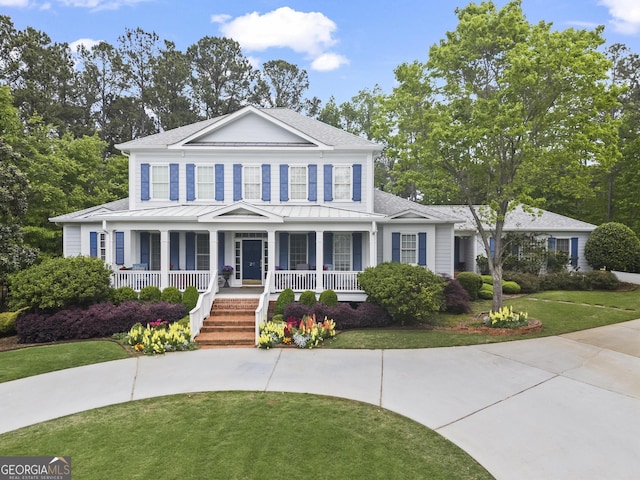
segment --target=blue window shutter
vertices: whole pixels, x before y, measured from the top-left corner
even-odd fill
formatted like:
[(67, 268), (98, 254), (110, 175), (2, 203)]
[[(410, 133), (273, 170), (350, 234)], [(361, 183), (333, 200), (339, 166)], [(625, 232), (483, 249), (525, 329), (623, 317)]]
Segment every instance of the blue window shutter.
[(191, 201), (195, 200), (195, 164), (186, 164), (186, 189), (187, 201)]
[(354, 271), (362, 271), (362, 232), (355, 232), (352, 234), (353, 250), (353, 263), (352, 267)]
[(283, 163), (280, 167), (280, 201), (288, 201), (289, 197), (288, 196), (288, 165)]
[(145, 264), (146, 268), (148, 269), (150, 265), (150, 236), (148, 232), (140, 232), (140, 263)]
[(90, 235), (90, 257), (96, 258), (98, 255), (98, 239), (97, 232), (90, 232), (89, 237)]
[(175, 270), (180, 270), (179, 258), (180, 254), (180, 232), (169, 232), (170, 252), (170, 269)]
[(267, 202), (271, 201), (271, 169), (269, 164), (262, 164), (262, 200)]
[(357, 202), (361, 201), (362, 176), (362, 164), (353, 164), (353, 196), (352, 200)]
[(169, 168), (170, 172), (170, 200), (175, 201), (179, 200), (179, 165), (171, 163)]
[(242, 164), (233, 164), (233, 200), (238, 201), (242, 200)]
[(124, 241), (124, 232), (115, 232), (115, 263), (118, 265), (124, 265), (125, 250)]
[(224, 201), (224, 164), (215, 164), (215, 201)]
[(325, 232), (323, 240), (324, 249), (323, 253), (324, 259), (324, 265), (333, 265), (333, 232)]
[(489, 251), (489, 253), (491, 258), (494, 258), (495, 256), (495, 240), (492, 236), (489, 240), (490, 253)]
[(548, 238), (548, 251), (555, 251), (556, 249), (556, 238), (552, 236), (551, 236), (549, 237)]
[(392, 262), (400, 262), (400, 233), (398, 232), (392, 232)]
[(196, 236), (194, 232), (186, 232), (185, 237), (186, 262), (186, 270), (195, 270), (195, 238)]
[(143, 201), (150, 200), (150, 165), (146, 163), (141, 164), (141, 200)]
[(316, 253), (316, 232), (308, 232), (308, 258), (307, 262), (311, 266), (317, 266)]
[(571, 256), (570, 261), (572, 266), (577, 266), (578, 258), (578, 244), (579, 240), (578, 237), (572, 237), (571, 240), (571, 248), (570, 246)]
[(324, 201), (333, 201), (332, 188), (332, 164), (324, 165)]
[(280, 241), (279, 242), (279, 249), (280, 265), (279, 265), (282, 270), (289, 270), (288, 262), (289, 238), (289, 233), (281, 232), (279, 237)]
[(418, 265), (425, 266), (427, 265), (427, 236), (426, 232), (418, 232)]
[(308, 201), (317, 201), (317, 165), (311, 163), (308, 167)]
[(218, 272), (220, 273), (222, 272), (222, 268), (225, 264), (225, 232), (218, 232)]

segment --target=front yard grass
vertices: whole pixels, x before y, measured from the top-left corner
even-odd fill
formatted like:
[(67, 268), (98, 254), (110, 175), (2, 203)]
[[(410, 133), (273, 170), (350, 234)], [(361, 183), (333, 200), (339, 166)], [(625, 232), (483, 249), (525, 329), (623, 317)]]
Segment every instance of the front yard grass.
[[(553, 291), (514, 297), (504, 301), (506, 306), (512, 305), (514, 310), (529, 312), (529, 317), (540, 320), (544, 326), (541, 332), (518, 336), (496, 336), (480, 334), (474, 334), (457, 331), (427, 329), (422, 326), (393, 327), (382, 329), (367, 329), (346, 331), (339, 334), (330, 342), (326, 342), (323, 348), (376, 349), (425, 348), (472, 345), (525, 339), (562, 334), (640, 318), (640, 288), (632, 291), (605, 292), (601, 291)], [(491, 301), (478, 301), (471, 303), (475, 313), (467, 315), (437, 314), (434, 320), (434, 325), (442, 327), (454, 327), (458, 324), (476, 319), (491, 309)]]
[(465, 452), (433, 431), (409, 419), (372, 405), (341, 399), (302, 394), (250, 392), (212, 392), (155, 398), (101, 408), (54, 420), (0, 435), (0, 450), (3, 455), (44, 455), (53, 453), (72, 456), (72, 477), (86, 479), (127, 478), (132, 479), (180, 478), (268, 479), (311, 478), (349, 479), (360, 478), (400, 479), (492, 479), (491, 475)]
[(38, 374), (69, 368), (120, 359), (126, 358), (130, 356), (126, 349), (118, 343), (113, 341), (82, 341), (17, 349), (0, 353), (0, 382), (4, 382)]

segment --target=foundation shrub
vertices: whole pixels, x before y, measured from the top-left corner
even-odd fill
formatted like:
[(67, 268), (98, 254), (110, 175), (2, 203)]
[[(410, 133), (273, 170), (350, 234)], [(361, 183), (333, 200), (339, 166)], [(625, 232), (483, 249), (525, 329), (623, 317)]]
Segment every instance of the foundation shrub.
[(300, 321), (305, 315), (309, 315), (311, 312), (311, 307), (302, 303), (298, 302), (293, 302), (286, 305), (283, 312), (285, 321), (289, 321), (290, 318), (294, 318), (296, 321)]
[(619, 285), (619, 280), (613, 272), (600, 270), (596, 270), (584, 273), (585, 284), (588, 289), (597, 290), (616, 290)]
[(333, 307), (337, 306), (338, 302), (338, 297), (334, 290), (329, 289), (322, 292), (321, 293), (318, 301), (323, 304), (328, 306)]
[(159, 319), (166, 320), (169, 324), (179, 320), (186, 315), (186, 311), (183, 305), (164, 302), (150, 303), (143, 303), (130, 301), (117, 305), (110, 303), (95, 304), (85, 308), (74, 307), (53, 313), (40, 313), (34, 312), (20, 315), (16, 321), (16, 330), (19, 343), (39, 343), (65, 340), (109, 337), (116, 333), (126, 332), (138, 322), (144, 325)]
[(139, 297), (140, 301), (149, 302), (155, 302), (160, 301), (161, 297), (161, 291), (158, 287), (154, 286), (145, 286), (140, 290)]
[(302, 293), (301, 294), (299, 298), (299, 303), (301, 303), (308, 306), (308, 307), (312, 307), (316, 302), (316, 297), (315, 292), (314, 292), (310, 290), (307, 290)]
[(162, 290), (160, 300), (165, 302), (172, 303), (181, 304), (182, 302), (183, 296), (182, 292), (175, 287), (170, 286)]
[(483, 283), (483, 285), (480, 290), (479, 293), (479, 298), (486, 300), (490, 300), (493, 299), (493, 286), (489, 284), (485, 283)]
[(505, 271), (503, 274), (503, 280), (508, 281), (516, 282), (521, 288), (521, 293), (534, 293), (540, 291), (540, 280), (539, 276), (534, 274), (510, 271)]
[(540, 290), (584, 290), (585, 288), (584, 276), (581, 273), (564, 271), (562, 272), (551, 273), (540, 276)]
[(195, 286), (188, 286), (183, 293), (182, 302), (188, 313), (196, 306), (199, 296), (199, 292)]
[(383, 307), (367, 302), (360, 303), (354, 308), (351, 304), (344, 302), (339, 303), (334, 308), (318, 302), (313, 307), (312, 312), (318, 319), (322, 319), (326, 318), (334, 320), (337, 330), (342, 330), (362, 328), (386, 327), (392, 324), (391, 317)]
[(111, 295), (111, 300), (114, 304), (118, 305), (123, 303), (127, 301), (138, 301), (138, 293), (131, 287), (127, 286), (123, 286), (112, 290)]
[(456, 278), (462, 287), (466, 290), (469, 295), (470, 300), (477, 300), (480, 288), (482, 287), (483, 281), (481, 276), (473, 272), (460, 272)]
[(17, 318), (20, 313), (25, 309), (13, 312), (0, 312), (0, 337), (13, 335), (15, 332), (15, 323)]
[(289, 288), (287, 288), (280, 293), (276, 301), (274, 312), (274, 314), (284, 314), (285, 307), (289, 304), (295, 302), (295, 294), (293, 290)]
[(513, 281), (504, 281), (503, 279), (502, 285), (502, 289), (503, 293), (508, 294), (517, 294), (521, 292), (521, 288), (519, 284), (517, 282)]

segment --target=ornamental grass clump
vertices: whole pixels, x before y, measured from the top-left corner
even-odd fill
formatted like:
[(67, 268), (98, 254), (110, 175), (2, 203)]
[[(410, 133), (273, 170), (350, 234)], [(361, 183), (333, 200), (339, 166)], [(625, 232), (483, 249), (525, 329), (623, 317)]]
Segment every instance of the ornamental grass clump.
[(513, 329), (523, 327), (528, 325), (528, 314), (525, 312), (514, 312), (512, 307), (506, 306), (496, 312), (490, 311), (488, 316), (484, 318), (484, 323), (488, 326), (494, 328), (511, 328)]
[(166, 352), (176, 351), (193, 350), (197, 348), (196, 344), (192, 341), (189, 326), (183, 325), (177, 322), (171, 324), (159, 318), (157, 321), (149, 322), (145, 328), (139, 323), (135, 324), (127, 334), (125, 338), (126, 343), (132, 346), (134, 350), (149, 355), (162, 354)]
[(299, 323), (295, 319), (285, 322), (265, 322), (259, 325), (259, 330), (258, 347), (268, 349), (278, 344), (294, 344), (300, 348), (312, 348), (317, 346), (325, 339), (330, 338), (335, 336), (335, 321), (325, 318), (324, 321), (318, 322), (315, 315), (304, 316)]

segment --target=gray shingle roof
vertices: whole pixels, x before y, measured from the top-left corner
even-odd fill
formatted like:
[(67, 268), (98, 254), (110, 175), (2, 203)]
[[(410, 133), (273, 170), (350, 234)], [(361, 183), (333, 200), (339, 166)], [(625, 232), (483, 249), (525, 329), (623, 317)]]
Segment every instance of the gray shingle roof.
[(463, 217), (454, 214), (450, 212), (441, 211), (434, 207), (420, 204), (377, 189), (374, 190), (374, 212), (389, 216), (393, 216), (408, 211), (414, 211), (433, 219), (454, 222), (462, 221)]
[(70, 213), (50, 218), (49, 221), (54, 222), (63, 222), (73, 220), (77, 220), (90, 217), (98, 213), (107, 211), (112, 212), (121, 211), (125, 211), (129, 209), (129, 198), (124, 198), (118, 200)]
[[(366, 148), (374, 150), (382, 150), (381, 146), (364, 138), (349, 133), (286, 108), (274, 108), (256, 109), (252, 107), (245, 107), (245, 109), (255, 109), (274, 119), (287, 125), (305, 135), (314, 139), (323, 144), (337, 148)], [(192, 124), (116, 145), (118, 149), (127, 151), (133, 148), (165, 148), (170, 145), (175, 145), (219, 122), (230, 115), (226, 115)]]

